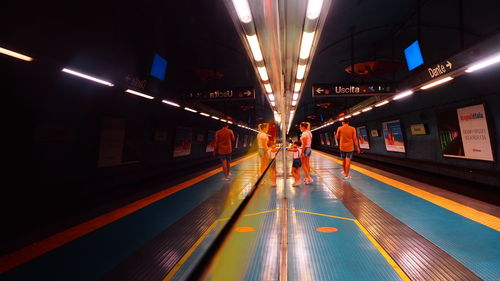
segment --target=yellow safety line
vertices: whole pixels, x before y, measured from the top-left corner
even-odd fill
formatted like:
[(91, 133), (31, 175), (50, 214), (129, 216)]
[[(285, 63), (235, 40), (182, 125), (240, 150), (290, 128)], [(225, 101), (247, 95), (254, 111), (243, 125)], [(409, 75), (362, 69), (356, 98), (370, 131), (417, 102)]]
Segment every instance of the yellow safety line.
[(294, 209), (288, 209), (288, 210), (296, 212), (311, 214), (315, 215), (328, 217), (341, 219), (345, 220), (356, 221), (355, 219), (343, 217), (336, 216), (324, 214), (311, 212), (307, 211), (303, 211)]
[(164, 281), (169, 281), (178, 271), (182, 266), (189, 258), (191, 255), (202, 242), (208, 235), (217, 224), (220, 220), (215, 220), (209, 227), (199, 238), (192, 246), (183, 256), (178, 262), (170, 271), (167, 276), (162, 280)]
[[(480, 211), (470, 207), (435, 194), (423, 190), (415, 187), (376, 173), (352, 164), (351, 167), (355, 170), (368, 176), (399, 189), (430, 202), (441, 207), (474, 221), (500, 232), (500, 218)], [(316, 151), (314, 152), (339, 164), (343, 163), (341, 161), (323, 153)]]
[(361, 230), (382, 255), (389, 264), (404, 281), (411, 281), (411, 280), (395, 261), (392, 258), (382, 247), (373, 237), (362, 225), (359, 221), (355, 220), (354, 221), (356, 224)]
[[(170, 187), (107, 213), (58, 233), (13, 252), (0, 257), (0, 274), (27, 262), (89, 233), (94, 231), (160, 200), (189, 187), (205, 179), (222, 171), (222, 168), (216, 168), (189, 180)], [(251, 154), (231, 163), (231, 167), (255, 156), (258, 153)]]

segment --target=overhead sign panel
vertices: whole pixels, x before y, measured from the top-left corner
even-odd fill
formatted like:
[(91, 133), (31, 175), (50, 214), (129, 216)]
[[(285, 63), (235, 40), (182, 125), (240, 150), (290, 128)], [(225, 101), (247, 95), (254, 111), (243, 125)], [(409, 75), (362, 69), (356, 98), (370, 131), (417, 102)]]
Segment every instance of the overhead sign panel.
[(237, 88), (236, 89), (218, 90), (208, 91), (190, 92), (185, 96), (189, 99), (204, 100), (234, 100), (251, 99), (255, 99), (255, 88)]
[(313, 85), (312, 92), (312, 97), (326, 97), (349, 96), (370, 96), (384, 94), (389, 94), (394, 92), (394, 88), (390, 85), (386, 84), (351, 84), (339, 83), (337, 84), (323, 84)]

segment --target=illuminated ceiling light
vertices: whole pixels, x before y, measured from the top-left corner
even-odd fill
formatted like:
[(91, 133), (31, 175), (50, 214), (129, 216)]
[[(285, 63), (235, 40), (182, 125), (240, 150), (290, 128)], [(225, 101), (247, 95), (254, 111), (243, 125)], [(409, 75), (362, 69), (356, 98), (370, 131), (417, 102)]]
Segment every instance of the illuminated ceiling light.
[(263, 57), (261, 52), (260, 45), (256, 34), (251, 36), (247, 35), (247, 40), (250, 46), (252, 53), (254, 57), (255, 61), (259, 62), (263, 60)]
[(295, 83), (294, 91), (297, 92), (299, 92), (301, 87), (302, 83)]
[(384, 101), (374, 105), (376, 106), (374, 107), (379, 107), (389, 103), (389, 101), (387, 100)]
[(228, 121), (224, 119), (220, 119), (220, 121), (225, 122), (226, 122)]
[(358, 111), (356, 112), (351, 115), (356, 116), (362, 113), (359, 111)]
[(208, 117), (211, 115), (201, 112), (200, 111), (200, 115)]
[(481, 69), (500, 62), (500, 54), (496, 54), (498, 55), (493, 56), (474, 64), (465, 71), (468, 73), (470, 73)]
[(232, 0), (234, 6), (240, 20), (241, 21), (244, 23), (248, 23), (252, 21), (252, 17), (250, 8), (247, 0)]
[(363, 108), (362, 112), (366, 112), (371, 110), (374, 108), (372, 107), (368, 107), (364, 109)]
[(297, 100), (299, 96), (299, 93), (294, 93), (292, 98), (293, 100)]
[(232, 124), (234, 123), (231, 121), (227, 121), (227, 123)]
[(197, 111), (193, 109), (186, 107), (183, 108), (187, 111), (189, 111), (195, 113), (197, 113)]
[(265, 89), (267, 93), (272, 93), (272, 88), (270, 84), (264, 84)]
[(76, 71), (65, 68), (63, 68), (62, 71), (69, 74), (82, 78), (93, 81), (94, 82), (102, 84), (110, 87), (114, 86), (114, 84), (85, 74), (80, 73)]
[(421, 89), (423, 90), (431, 88), (447, 82), (452, 80), (454, 79), (450, 76), (448, 76), (428, 84), (420, 88)]
[(13, 51), (3, 48), (0, 47), (0, 53), (13, 57), (19, 59), (26, 61), (31, 61), (34, 59), (30, 57)]
[(307, 13), (307, 18), (311, 20), (318, 18), (319, 14), (320, 14), (323, 2), (323, 0), (308, 0)]
[(135, 95), (143, 97), (149, 99), (154, 99), (154, 97), (152, 96), (147, 95), (130, 89), (126, 89), (128, 90), (125, 90), (125, 92)]
[(296, 100), (293, 100), (291, 104), (292, 106), (296, 106), (297, 102)]
[(405, 91), (395, 96), (394, 96), (393, 100), (398, 100), (405, 97), (412, 95), (414, 92), (410, 90), (406, 91)]
[(340, 119), (339, 117), (339, 121), (341, 121), (345, 119), (345, 117), (341, 117)]
[(276, 102), (272, 101), (269, 103), (274, 107), (275, 107), (275, 103)]
[(304, 78), (305, 70), (306, 70), (306, 66), (305, 64), (303, 65), (298, 65), (297, 69), (297, 73), (296, 78), (299, 79), (299, 80)]
[(212, 116), (210, 117), (216, 120), (220, 120), (220, 118), (215, 116)]
[(344, 119), (348, 119), (352, 117), (351, 115), (348, 115), (344, 117)]
[(275, 101), (275, 96), (273, 94), (269, 94), (268, 96), (270, 101)]
[(309, 57), (311, 50), (315, 33), (316, 32), (303, 32), (302, 40), (301, 44), (299, 57), (302, 59), (306, 59)]
[(180, 105), (176, 103), (166, 100), (162, 100), (163, 103), (168, 104), (175, 107), (180, 107)]
[(265, 66), (261, 67), (257, 67), (258, 71), (260, 76), (263, 81), (268, 81), (269, 79), (266, 68)]

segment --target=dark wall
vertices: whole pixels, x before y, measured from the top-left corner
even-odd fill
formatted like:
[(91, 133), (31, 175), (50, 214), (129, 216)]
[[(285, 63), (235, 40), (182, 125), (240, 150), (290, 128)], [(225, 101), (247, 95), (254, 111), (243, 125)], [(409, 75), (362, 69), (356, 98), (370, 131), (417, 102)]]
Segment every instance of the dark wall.
[[(135, 193), (143, 193), (154, 185), (167, 186), (179, 178), (219, 164), (219, 160), (205, 151), (208, 130), (219, 130), (222, 122), (161, 103), (161, 99), (149, 100), (125, 93), (118, 87), (111, 88), (63, 73), (58, 69), (37, 62), (25, 63), (2, 56), (0, 64), (8, 69), (3, 76), (1, 87), (5, 122), (3, 159), (5, 164), (2, 191), (2, 213), (12, 221), (28, 224), (41, 213), (54, 218), (65, 212), (80, 212), (98, 202), (103, 203)], [(125, 122), (129, 145), (134, 148), (129, 156), (130, 163), (108, 167), (98, 168), (102, 126), (106, 117)], [(192, 128), (193, 140), (190, 155), (174, 158), (173, 151), (176, 126)], [(246, 135), (255, 136), (255, 132), (230, 125), (231, 129), (242, 137)], [(234, 157), (246, 155), (248, 148), (234, 149)]]
[[(492, 185), (500, 186), (500, 166), (498, 162), (500, 158), (500, 83), (499, 79), (500, 67), (496, 66), (479, 72), (459, 77), (447, 84), (433, 89), (418, 92), (413, 96), (398, 101), (394, 101), (387, 105), (373, 110), (351, 119), (350, 124), (355, 127), (366, 126), (368, 130), (377, 129), (382, 136), (382, 122), (400, 119), (405, 135), (405, 141), (406, 153), (388, 152), (385, 147), (383, 136), (375, 137), (369, 137), (371, 148), (358, 157), (364, 157), (395, 164), (423, 170)], [(442, 157), (438, 133), (436, 112), (484, 103), (489, 124), (489, 132), (496, 162), (492, 162), (464, 159)], [(314, 132), (314, 145), (318, 148), (328, 148), (321, 145), (319, 135), (326, 132), (333, 133), (340, 124), (336, 124)], [(410, 125), (424, 123), (428, 134), (424, 135), (411, 135)]]

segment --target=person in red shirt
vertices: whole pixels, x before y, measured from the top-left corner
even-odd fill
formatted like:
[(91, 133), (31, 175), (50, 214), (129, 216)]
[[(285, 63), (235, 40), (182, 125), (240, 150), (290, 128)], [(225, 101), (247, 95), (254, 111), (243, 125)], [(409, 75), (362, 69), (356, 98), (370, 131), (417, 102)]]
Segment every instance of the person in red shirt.
[(227, 124), (223, 124), (221, 129), (216, 132), (215, 137), (215, 142), (213, 154), (215, 158), (216, 153), (218, 153), (220, 158), (224, 175), (224, 180), (229, 180), (230, 176), (230, 165), (232, 149), (232, 143), (235, 139), (233, 131), (228, 128), (230, 126)]
[(342, 121), (342, 126), (338, 128), (337, 132), (335, 136), (336, 139), (340, 139), (340, 152), (343, 163), (343, 169), (342, 173), (345, 179), (350, 179), (350, 165), (354, 150), (355, 146), (359, 155), (360, 150), (356, 133), (356, 128), (349, 126), (349, 123), (347, 119)]

